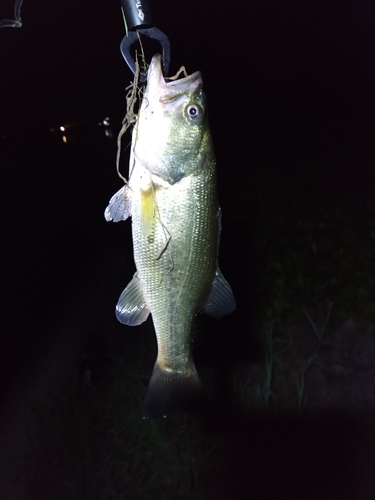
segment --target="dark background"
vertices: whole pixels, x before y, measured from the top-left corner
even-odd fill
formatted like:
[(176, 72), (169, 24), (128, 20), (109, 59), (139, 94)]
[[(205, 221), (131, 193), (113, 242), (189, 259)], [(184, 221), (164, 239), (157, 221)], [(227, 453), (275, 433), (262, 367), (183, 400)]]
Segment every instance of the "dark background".
[[(262, 179), (267, 178), (276, 193), (281, 182), (290, 181), (290, 191), (285, 199), (285, 206), (296, 195), (332, 204), (355, 203), (372, 194), (374, 177), (373, 171), (374, 103), (375, 8), (372, 3), (292, 2), (172, 2), (156, 0), (150, 4), (156, 26), (169, 36), (172, 49), (171, 75), (183, 64), (189, 72), (201, 69), (209, 105), (209, 115), (217, 153), (220, 199), (223, 210), (222, 266), (232, 283), (240, 303), (249, 300), (251, 287), (243, 277), (251, 273), (248, 245), (252, 220), (257, 216), (252, 194), (261, 199)], [(125, 110), (125, 88), (133, 78), (118, 49), (125, 31), (117, 2), (77, 2), (72, 0), (48, 3), (37, 0), (25, 0), (22, 10), (23, 27), (19, 29), (2, 29), (0, 33), (0, 128), (2, 132), (1, 153), (1, 260), (3, 343), (4, 366), (12, 364), (15, 358), (48, 324), (64, 314), (64, 301), (75, 287), (89, 255), (101, 245), (108, 248), (112, 243), (102, 215), (108, 199), (119, 186), (115, 170), (115, 141), (101, 141), (87, 135), (71, 147), (53, 143), (50, 128), (72, 120), (98, 120), (107, 115), (111, 117), (116, 136)], [(1, 17), (11, 17), (13, 5), (2, 3)]]
[[(246, 304), (250, 297), (252, 266), (249, 258), (252, 220), (258, 216), (252, 195), (262, 200), (262, 179), (267, 178), (276, 194), (280, 183), (291, 184), (284, 206), (297, 194), (314, 203), (318, 200), (331, 205), (357, 203), (372, 196), (374, 176), (374, 104), (375, 6), (370, 2), (232, 2), (173, 2), (156, 0), (150, 4), (156, 26), (169, 36), (172, 48), (172, 75), (183, 63), (189, 72), (201, 69), (209, 104), (209, 115), (217, 153), (220, 201), (223, 209), (223, 228), (221, 251), (222, 268), (235, 289), (239, 304)], [(19, 365), (19, 357), (51, 323), (64, 316), (64, 303), (77, 285), (91, 254), (109, 248), (116, 240), (114, 229), (107, 229), (102, 213), (109, 198), (120, 185), (115, 172), (115, 140), (107, 141), (86, 135), (72, 146), (54, 143), (50, 128), (70, 120), (98, 120), (107, 115), (111, 117), (116, 136), (125, 110), (125, 88), (133, 78), (119, 53), (119, 45), (124, 35), (122, 16), (117, 3), (96, 0), (85, 3), (72, 0), (48, 3), (37, 0), (25, 0), (22, 10), (23, 27), (19, 29), (1, 29), (0, 37), (1, 220), (2, 343), (3, 371)], [(1, 5), (1, 18), (11, 17), (13, 6), (10, 1)], [(238, 321), (247, 321), (244, 314)]]
[[(371, 2), (276, 2), (148, 0), (156, 26), (170, 37), (172, 52), (171, 75), (183, 64), (189, 72), (202, 71), (218, 165), (219, 195), (223, 213), (223, 228), (219, 263), (235, 294), (238, 305), (237, 314), (219, 321), (217, 340), (224, 343), (219, 354), (235, 355), (237, 341), (251, 322), (255, 269), (252, 252), (252, 230), (264, 207), (269, 209), (278, 198), (277, 210), (298, 211), (297, 200), (303, 199), (305, 205), (350, 208), (373, 199), (374, 175), (375, 4)], [(23, 0), (21, 29), (1, 29), (0, 34), (0, 271), (1, 288), (0, 327), (0, 394), (4, 393), (12, 380), (55, 334), (56, 326), (65, 322), (77, 294), (86, 311), (111, 317), (118, 295), (133, 273), (129, 224), (107, 224), (102, 215), (110, 197), (121, 185), (115, 170), (116, 143), (85, 124), (66, 145), (49, 129), (70, 121), (95, 123), (109, 115), (116, 138), (125, 110), (125, 89), (133, 78), (120, 54), (119, 45), (125, 33), (120, 8), (116, 1)], [(273, 449), (272, 436), (260, 467), (268, 485), (266, 467)], [(0, 19), (12, 17), (13, 6), (10, 0), (1, 4)], [(308, 461), (304, 440), (295, 456), (297, 465), (302, 455)], [(341, 435), (332, 439), (336, 457), (340, 456)], [(104, 281), (109, 294), (100, 301), (97, 295)], [(281, 457), (290, 442), (286, 439), (276, 456)], [(244, 442), (244, 454), (253, 445), (251, 440)], [(76, 292), (86, 286), (85, 300)], [(278, 194), (282, 185), (284, 194), (280, 203)], [(324, 445), (325, 435), (316, 440)], [(265, 446), (261, 438), (257, 449)], [(307, 440), (306, 449), (313, 445)]]

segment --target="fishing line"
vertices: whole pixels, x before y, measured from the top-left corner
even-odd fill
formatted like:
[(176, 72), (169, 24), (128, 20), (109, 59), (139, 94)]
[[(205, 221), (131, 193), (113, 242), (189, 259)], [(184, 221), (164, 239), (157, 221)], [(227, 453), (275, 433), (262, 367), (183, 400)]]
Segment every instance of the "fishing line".
[(22, 26), (21, 13), (21, 8), (23, 1), (24, 0), (17, 0), (15, 1), (14, 10), (14, 19), (8, 19), (0, 20), (0, 28), (7, 27), (19, 28)]
[[(137, 33), (139, 43), (141, 50), (139, 55), (136, 49), (135, 56), (135, 68), (134, 79), (126, 89), (126, 114), (120, 131), (117, 140), (116, 169), (118, 175), (127, 185), (129, 181), (124, 177), (120, 171), (120, 165), (122, 138), (131, 125), (135, 126), (133, 133), (137, 134), (137, 118), (140, 106), (145, 98), (143, 94), (145, 84), (140, 83), (140, 77), (141, 71), (147, 74), (148, 65), (145, 59), (144, 49), (140, 35)], [(152, 233), (152, 240), (155, 235), (155, 222), (158, 221), (160, 223), (165, 240), (163, 247), (155, 258), (155, 260), (160, 260), (166, 251), (169, 250), (170, 263), (170, 267), (167, 272), (168, 275), (173, 269), (174, 265), (172, 242), (172, 237), (170, 232), (161, 219), (160, 213), (157, 200), (154, 182), (152, 180), (151, 172), (148, 170), (150, 177), (150, 183), (154, 204), (154, 211)], [(185, 67), (181, 67), (175, 76), (168, 78), (171, 80), (177, 79), (181, 73), (188, 77)], [(133, 165), (129, 165), (129, 180), (134, 168), (135, 158), (133, 158)], [(137, 141), (137, 135), (134, 142), (134, 148)]]
[(131, 125), (136, 123), (138, 111), (135, 106), (139, 106), (142, 100), (143, 90), (143, 86), (139, 83), (139, 79), (141, 71), (141, 64), (142, 66), (143, 70), (146, 66), (145, 58), (142, 43), (138, 34), (139, 41), (141, 48), (141, 63), (138, 60), (138, 54), (136, 50), (135, 64), (136, 68), (133, 82), (126, 88), (127, 93), (126, 96), (126, 115), (123, 121), (123, 124), (118, 136), (117, 141), (116, 168), (118, 176), (127, 184), (127, 179), (120, 173), (120, 162), (122, 139), (123, 136)]

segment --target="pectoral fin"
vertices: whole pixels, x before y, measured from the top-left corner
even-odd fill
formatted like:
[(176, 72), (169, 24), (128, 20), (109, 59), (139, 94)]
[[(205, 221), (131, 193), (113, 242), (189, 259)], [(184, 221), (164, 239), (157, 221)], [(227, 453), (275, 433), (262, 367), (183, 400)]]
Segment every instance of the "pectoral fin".
[(120, 295), (116, 308), (116, 317), (120, 322), (129, 326), (134, 326), (139, 325), (146, 320), (150, 312), (146, 305), (144, 300), (140, 282), (136, 273), (132, 280)]
[(211, 317), (220, 318), (223, 316), (231, 313), (235, 310), (236, 306), (235, 300), (230, 286), (224, 277), (219, 268), (217, 268), (214, 280), (213, 281), (210, 293), (203, 308), (203, 312)]
[(146, 237), (149, 243), (154, 243), (155, 221), (155, 195), (154, 190), (151, 185), (146, 191), (141, 189), (140, 204), (141, 215), (140, 220), (140, 225), (142, 234)]
[(117, 192), (112, 196), (106, 209), (104, 214), (106, 221), (110, 221), (117, 222), (122, 220), (126, 220), (131, 214), (131, 202), (130, 191), (129, 186), (125, 185)]

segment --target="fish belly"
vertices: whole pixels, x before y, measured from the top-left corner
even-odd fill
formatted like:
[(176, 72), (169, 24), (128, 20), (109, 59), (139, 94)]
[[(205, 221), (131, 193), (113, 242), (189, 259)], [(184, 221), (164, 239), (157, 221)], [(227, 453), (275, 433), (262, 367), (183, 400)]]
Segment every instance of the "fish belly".
[(138, 172), (134, 171), (135, 177), (144, 181), (133, 183), (132, 229), (135, 262), (145, 302), (152, 315), (158, 346), (158, 355), (145, 404), (145, 408), (153, 406), (153, 400), (162, 408), (160, 412), (170, 411), (162, 407), (167, 400), (178, 401), (178, 392), (186, 392), (186, 386), (191, 386), (191, 393), (198, 390), (199, 381), (192, 358), (191, 345), (195, 317), (204, 304), (210, 290), (216, 269), (218, 228), (218, 207), (215, 188), (214, 165), (199, 174), (186, 177), (173, 185), (168, 185), (164, 182), (158, 183), (158, 178), (154, 176), (148, 184), (143, 180), (151, 175), (140, 167)]

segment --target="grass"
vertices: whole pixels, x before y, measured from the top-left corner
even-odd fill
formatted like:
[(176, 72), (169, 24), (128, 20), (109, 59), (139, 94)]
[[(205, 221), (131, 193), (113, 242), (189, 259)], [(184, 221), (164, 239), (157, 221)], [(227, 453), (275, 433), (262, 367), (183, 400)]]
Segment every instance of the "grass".
[[(314, 204), (310, 206), (301, 204), (293, 213), (276, 209), (275, 213), (265, 212), (257, 223), (256, 252), (258, 268), (257, 273), (257, 314), (255, 327), (265, 354), (260, 367), (249, 371), (249, 367), (239, 367), (234, 376), (237, 393), (242, 404), (256, 412), (266, 409), (271, 412), (295, 409), (300, 413), (304, 410), (306, 395), (306, 378), (324, 349), (333, 349), (329, 342), (325, 342), (325, 335), (341, 325), (348, 318), (355, 318), (365, 327), (375, 322), (375, 303), (372, 299), (375, 293), (375, 216), (374, 203), (364, 201), (362, 206), (344, 206), (328, 208), (324, 205)], [(300, 323), (307, 319), (304, 329), (312, 332), (316, 341), (309, 340), (309, 352), (301, 354), (289, 333), (295, 323)], [(318, 307), (324, 311), (319, 326), (314, 320), (311, 312)], [(318, 363), (323, 370), (330, 369)]]
[(121, 325), (115, 325), (105, 339), (99, 331), (93, 335), (92, 341), (98, 344), (94, 347), (104, 354), (105, 366), (98, 380), (89, 379), (88, 374), (81, 376), (57, 397), (51, 395), (51, 400), (40, 401), (37, 406), (39, 415), (40, 429), (31, 436), (34, 450), (32, 460), (23, 475), (33, 498), (40, 500), (52, 498), (59, 499), (176, 499), (204, 498), (204, 492), (198, 489), (201, 473), (209, 467), (213, 457), (215, 439), (202, 434), (200, 421), (181, 413), (175, 413), (171, 419), (159, 421), (149, 421), (142, 418), (142, 394), (149, 376), (148, 370), (155, 354), (153, 342), (149, 342), (150, 327), (137, 332), (137, 340), (123, 332)]
[[(57, 499), (87, 500), (158, 499), (178, 500), (215, 498), (215, 490), (207, 492), (207, 484), (215, 468), (216, 456), (225, 446), (221, 436), (203, 431), (201, 420), (178, 413), (166, 421), (152, 422), (141, 419), (141, 402), (155, 357), (153, 333), (149, 323), (133, 332), (104, 318), (92, 333), (90, 348), (93, 353), (86, 376), (78, 376), (67, 390), (37, 405), (40, 418), (40, 429), (31, 436), (34, 447), (32, 461), (24, 473), (24, 478), (32, 492), (31, 500)], [(239, 407), (250, 414), (304, 410), (308, 388), (306, 382), (322, 350), (328, 346), (325, 339), (328, 330), (336, 327), (351, 314), (366, 325), (375, 321), (375, 303), (372, 299), (375, 291), (375, 206), (369, 202), (355, 211), (313, 206), (313, 210), (299, 205), (295, 210), (277, 210), (277, 203), (269, 210), (260, 209), (260, 216), (253, 222), (254, 252), (257, 267), (255, 330), (263, 347), (259, 362), (238, 364), (233, 367), (232, 391)], [(296, 320), (303, 321), (312, 334), (308, 347), (297, 348), (290, 328)], [(314, 303), (323, 304), (324, 316), (319, 322), (314, 313)]]
[(308, 371), (312, 365), (316, 360), (318, 356), (323, 343), (324, 335), (330, 316), (332, 308), (332, 302), (328, 307), (327, 315), (322, 328), (319, 330), (309, 314), (305, 308), (303, 308), (304, 313), (310, 324), (316, 336), (318, 341), (315, 352), (307, 359), (303, 361), (303, 363), (300, 380), (297, 383), (297, 391), (298, 397), (297, 404), (297, 408), (300, 412), (302, 409), (304, 400), (305, 392), (305, 385), (306, 375)]
[[(325, 212), (325, 208), (313, 207), (317, 212), (303, 214), (297, 218), (281, 215), (265, 222), (258, 241), (258, 254), (263, 256), (262, 284), (260, 288), (262, 295), (262, 319), (268, 319), (279, 316), (283, 318), (291, 312), (300, 314), (316, 295), (324, 296), (329, 303), (335, 304), (332, 318), (335, 324), (340, 323), (350, 311), (362, 321), (373, 321), (375, 317), (375, 303), (369, 299), (375, 290), (375, 207), (369, 203), (360, 210), (339, 208)], [(283, 293), (278, 293), (282, 285)]]

